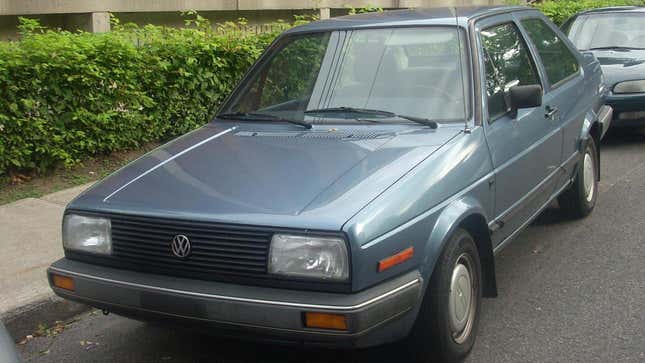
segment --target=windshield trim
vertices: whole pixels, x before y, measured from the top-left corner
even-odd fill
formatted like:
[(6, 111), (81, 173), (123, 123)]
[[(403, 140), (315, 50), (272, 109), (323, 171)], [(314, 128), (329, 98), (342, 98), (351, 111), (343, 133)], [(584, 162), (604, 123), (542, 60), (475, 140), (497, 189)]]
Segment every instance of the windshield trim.
[[(473, 69), (474, 64), (469, 28), (458, 23), (450, 24), (440, 23), (442, 24), (421, 24), (389, 25), (377, 24), (373, 26), (351, 27), (340, 27), (332, 29), (315, 29), (297, 32), (284, 32), (276, 37), (244, 75), (223, 101), (213, 117), (213, 122), (217, 119), (216, 115), (229, 112), (235, 99), (248, 84), (257, 70), (261, 68), (280, 47), (292, 40), (301, 37), (305, 37), (314, 34), (339, 32), (344, 31), (348, 32), (365, 30), (382, 29), (423, 28), (451, 28), (460, 32), (459, 40), (463, 41), (464, 58), (463, 69), (463, 79), (466, 83), (464, 89), (464, 95), (468, 95), (469, 99), (464, 119), (444, 120), (435, 120), (435, 122), (453, 124), (457, 123), (478, 124), (474, 118), (476, 104), (475, 97), (477, 97), (475, 87)], [(315, 121), (312, 125), (316, 125)]]

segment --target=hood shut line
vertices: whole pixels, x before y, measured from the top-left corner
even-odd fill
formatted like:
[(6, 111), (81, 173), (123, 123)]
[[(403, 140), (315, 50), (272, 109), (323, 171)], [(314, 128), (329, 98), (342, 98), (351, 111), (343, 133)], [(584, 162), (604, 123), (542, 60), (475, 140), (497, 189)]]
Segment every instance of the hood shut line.
[(171, 157), (152, 167), (123, 185), (104, 198), (102, 202), (107, 202), (110, 198), (131, 184), (169, 162), (212, 140), (232, 131), (238, 127), (233, 127), (218, 133), (199, 142), (179, 152)]

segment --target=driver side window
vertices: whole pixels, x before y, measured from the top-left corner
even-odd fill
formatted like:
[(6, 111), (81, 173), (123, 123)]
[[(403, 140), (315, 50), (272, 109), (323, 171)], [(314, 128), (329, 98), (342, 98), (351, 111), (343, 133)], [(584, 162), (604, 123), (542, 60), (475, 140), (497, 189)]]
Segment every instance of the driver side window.
[(487, 28), (481, 31), (481, 38), (483, 49), (486, 80), (485, 84), (489, 118), (489, 123), (510, 112), (509, 91), (513, 86), (541, 84), (535, 65), (531, 58), (526, 45), (514, 23), (506, 23)]

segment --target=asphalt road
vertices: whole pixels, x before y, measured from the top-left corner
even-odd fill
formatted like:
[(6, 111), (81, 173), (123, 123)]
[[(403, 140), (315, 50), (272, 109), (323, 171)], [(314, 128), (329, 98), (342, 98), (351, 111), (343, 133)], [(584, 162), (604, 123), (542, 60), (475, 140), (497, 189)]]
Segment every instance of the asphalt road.
[[(497, 257), (496, 262), (499, 295), (498, 299), (485, 299), (477, 342), (467, 362), (645, 362), (645, 133), (624, 132), (609, 134), (602, 146), (600, 196), (595, 210), (589, 218), (574, 221), (563, 219), (557, 208), (550, 208)], [(17, 347), (27, 362), (155, 362), (159, 361), (180, 362), (206, 361), (221, 362), (324, 362), (400, 361), (399, 346), (389, 346), (363, 351), (344, 351), (299, 349), (223, 340), (196, 333), (158, 327), (112, 315), (104, 316), (97, 311), (80, 316), (59, 333), (33, 339)]]

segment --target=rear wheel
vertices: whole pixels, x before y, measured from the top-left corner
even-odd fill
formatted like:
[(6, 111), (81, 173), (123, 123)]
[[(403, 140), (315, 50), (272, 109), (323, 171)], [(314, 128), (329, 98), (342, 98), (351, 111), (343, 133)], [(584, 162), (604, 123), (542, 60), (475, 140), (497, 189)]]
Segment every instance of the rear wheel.
[(593, 138), (590, 138), (585, 148), (576, 177), (572, 186), (563, 193), (558, 199), (560, 206), (569, 217), (578, 218), (586, 217), (594, 209), (598, 193), (598, 169), (597, 150)]
[(408, 340), (409, 350), (417, 362), (443, 361), (454, 362), (463, 359), (470, 351), (474, 343), (478, 324), (481, 301), (481, 266), (478, 251), (472, 236), (465, 230), (459, 229), (448, 242), (434, 270), (413, 330)]

